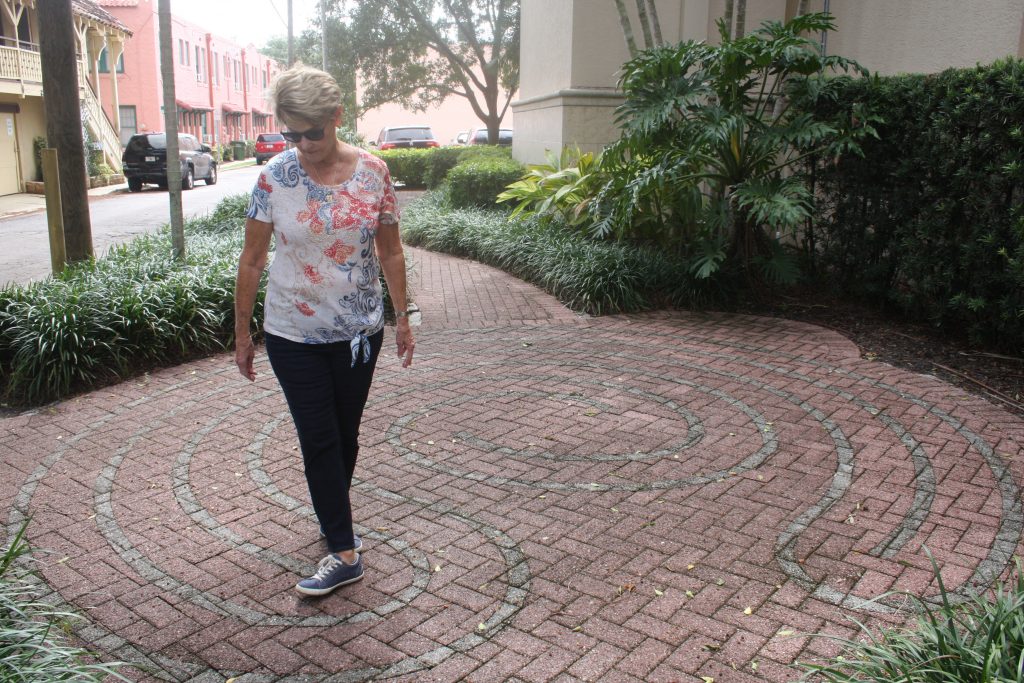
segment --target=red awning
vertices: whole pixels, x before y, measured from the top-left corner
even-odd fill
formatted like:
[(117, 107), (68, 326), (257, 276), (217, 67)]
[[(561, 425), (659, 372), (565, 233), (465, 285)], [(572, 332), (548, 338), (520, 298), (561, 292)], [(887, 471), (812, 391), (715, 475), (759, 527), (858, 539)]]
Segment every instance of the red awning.
[(176, 99), (176, 104), (178, 109), (188, 111), (207, 112), (212, 110), (210, 107), (202, 105), (194, 105), (180, 99)]
[(236, 113), (243, 114), (248, 113), (247, 110), (229, 103), (222, 103), (221, 107), (225, 112), (230, 113)]

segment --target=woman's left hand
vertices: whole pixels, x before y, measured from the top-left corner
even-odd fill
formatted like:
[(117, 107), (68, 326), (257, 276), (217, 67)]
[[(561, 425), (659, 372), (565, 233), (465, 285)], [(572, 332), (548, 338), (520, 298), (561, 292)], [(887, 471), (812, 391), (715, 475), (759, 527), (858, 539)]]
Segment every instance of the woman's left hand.
[(402, 367), (409, 367), (412, 363), (415, 345), (414, 337), (409, 323), (408, 318), (398, 318), (396, 325), (397, 356), (404, 357), (402, 363)]

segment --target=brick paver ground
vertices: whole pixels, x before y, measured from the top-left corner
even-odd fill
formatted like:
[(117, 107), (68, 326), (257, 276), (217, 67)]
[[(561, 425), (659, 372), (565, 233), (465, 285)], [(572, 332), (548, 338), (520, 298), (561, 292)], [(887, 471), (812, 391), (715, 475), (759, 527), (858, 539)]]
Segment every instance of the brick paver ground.
[(54, 600), (86, 615), (80, 638), (107, 656), (139, 663), (135, 679), (183, 681), (552, 681), (786, 681), (798, 678), (793, 662), (835, 652), (835, 646), (808, 633), (851, 634), (850, 616), (876, 623), (905, 621), (904, 600), (865, 601), (895, 588), (934, 595), (927, 545), (955, 590), (969, 590), (1007, 573), (1021, 547), (1022, 420), (938, 380), (861, 359), (853, 343), (828, 330), (794, 322), (751, 317), (678, 313), (582, 319), (533, 287), (478, 264), (414, 249), (416, 298), (424, 312), (415, 366), (403, 372), (392, 354), (382, 359), (367, 411), (354, 505), (366, 547), (366, 579), (321, 600), (301, 599), (292, 584), (323, 555), (284, 401), (262, 355), (256, 385), (241, 380), (227, 355), (161, 371), (0, 423), (1, 491), (8, 537), (30, 514), (29, 538), (40, 554), (40, 573)]

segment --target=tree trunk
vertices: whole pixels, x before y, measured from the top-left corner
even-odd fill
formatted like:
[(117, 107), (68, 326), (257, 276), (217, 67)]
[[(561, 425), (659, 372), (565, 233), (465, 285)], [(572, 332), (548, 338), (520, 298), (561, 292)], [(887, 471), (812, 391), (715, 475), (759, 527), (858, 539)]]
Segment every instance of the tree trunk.
[(648, 4), (648, 15), (654, 36), (655, 44), (660, 45), (664, 44), (664, 42), (660, 27), (660, 20), (658, 16), (655, 0), (647, 0)]
[(166, 140), (167, 182), (169, 191), (170, 217), (173, 255), (176, 260), (184, 261), (185, 254), (182, 202), (182, 184), (177, 124), (178, 117), (175, 92), (173, 48), (170, 0), (158, 0), (161, 73), (163, 87), (164, 113)]
[(745, 36), (745, 30), (746, 7), (747, 3), (746, 0), (736, 0), (736, 23), (735, 38), (739, 39)]
[(799, 17), (808, 13), (808, 4), (809, 4), (808, 0), (800, 0), (798, 7), (797, 14)]
[(637, 49), (633, 34), (630, 20), (625, 7), (624, 0), (614, 0), (618, 11), (622, 30), (630, 57), (636, 56)]
[(78, 85), (76, 50), (77, 40), (75, 34), (70, 0), (48, 0), (37, 4), (39, 26), (44, 27), (39, 36), (44, 95), (43, 99), (48, 145), (57, 149), (60, 160), (60, 188), (67, 260), (71, 262), (91, 259), (94, 255), (88, 201), (86, 167), (81, 110)]
[(644, 39), (644, 45), (645, 49), (651, 48), (654, 44), (648, 17), (646, 0), (636, 0), (639, 21)]
[(731, 39), (733, 35), (732, 27), (733, 23), (734, 5), (734, 0), (726, 0), (725, 11), (723, 19), (726, 29), (727, 37)]

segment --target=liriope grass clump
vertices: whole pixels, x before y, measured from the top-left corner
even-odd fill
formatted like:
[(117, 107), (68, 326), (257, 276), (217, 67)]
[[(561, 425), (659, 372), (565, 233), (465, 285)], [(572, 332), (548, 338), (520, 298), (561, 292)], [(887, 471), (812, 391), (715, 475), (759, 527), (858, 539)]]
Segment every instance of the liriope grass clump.
[(499, 268), (519, 278), (542, 287), (572, 309), (594, 315), (637, 312), (662, 306), (703, 307), (725, 299), (726, 293), (715, 279), (698, 280), (691, 275), (682, 260), (662, 250), (638, 244), (595, 240), (552, 217), (510, 217), (507, 210), (453, 209), (441, 193), (429, 193), (404, 211), (402, 223), (403, 238), (408, 244), (458, 256), (465, 256)]
[[(35, 405), (149, 369), (226, 348), (232, 342), (234, 279), (243, 239), (245, 197), (234, 197), (224, 200), (211, 215), (186, 223), (186, 261), (173, 260), (169, 231), (142, 237), (112, 249), (102, 258), (70, 267), (58, 276), (24, 286), (11, 285), (0, 291), (0, 381), (5, 401), (17, 405)], [(254, 315), (262, 318), (262, 293)]]
[(0, 681), (8, 681), (48, 683), (52, 681), (72, 681), (87, 683), (117, 680), (128, 681), (118, 670), (127, 665), (119, 662), (110, 663), (98, 662), (92, 653), (68, 643), (63, 630), (81, 617), (72, 613), (60, 611), (41, 599), (38, 581), (33, 580), (29, 564), (32, 560), (25, 537), (27, 522), (20, 529), (8, 547), (0, 549)]
[(997, 585), (992, 591), (957, 600), (948, 592), (933, 559), (933, 565), (941, 596), (934, 605), (913, 596), (908, 596), (921, 612), (914, 626), (907, 629), (886, 629), (877, 635), (864, 625), (859, 623), (862, 637), (860, 641), (824, 636), (846, 645), (845, 652), (827, 663), (805, 663), (806, 674), (803, 680), (839, 683), (1016, 683), (1024, 680), (1024, 567), (1018, 557), (1014, 574), (1009, 581)]

